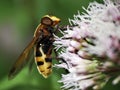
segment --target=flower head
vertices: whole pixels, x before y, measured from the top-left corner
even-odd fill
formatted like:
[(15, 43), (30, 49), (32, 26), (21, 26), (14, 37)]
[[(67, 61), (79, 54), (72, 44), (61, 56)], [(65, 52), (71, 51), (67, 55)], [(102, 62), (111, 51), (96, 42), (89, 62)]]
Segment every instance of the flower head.
[(64, 85), (61, 87), (65, 89), (76, 90), (85, 90), (89, 88), (95, 89), (99, 89), (103, 87), (112, 76), (116, 76), (116, 79), (114, 79), (113, 84), (115, 84), (119, 82), (120, 78), (119, 74), (120, 68), (120, 1), (115, 0), (114, 2), (113, 2), (109, 0), (104, 0), (104, 4), (100, 4), (96, 2), (90, 3), (87, 9), (83, 9), (88, 13), (86, 13), (75, 15), (73, 20), (69, 20), (72, 27), (68, 26), (66, 30), (62, 32), (63, 36), (61, 37), (57, 37), (56, 35), (56, 40), (53, 45), (56, 45), (56, 50), (61, 49), (61, 51), (59, 55), (59, 57), (63, 59), (64, 61), (57, 65), (56, 66), (60, 68), (64, 68), (68, 70), (69, 74), (62, 74), (62, 79), (58, 82), (62, 82)]

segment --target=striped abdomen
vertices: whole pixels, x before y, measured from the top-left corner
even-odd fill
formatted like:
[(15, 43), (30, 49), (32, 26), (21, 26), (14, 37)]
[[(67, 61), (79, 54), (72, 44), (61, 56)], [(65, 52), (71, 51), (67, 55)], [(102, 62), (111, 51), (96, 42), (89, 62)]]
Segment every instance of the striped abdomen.
[(48, 76), (52, 71), (52, 60), (51, 56), (52, 48), (52, 41), (51, 41), (48, 39), (43, 39), (43, 40), (38, 42), (36, 46), (34, 47), (35, 53), (35, 61), (37, 65), (37, 68), (41, 75), (42, 74), (46, 79)]

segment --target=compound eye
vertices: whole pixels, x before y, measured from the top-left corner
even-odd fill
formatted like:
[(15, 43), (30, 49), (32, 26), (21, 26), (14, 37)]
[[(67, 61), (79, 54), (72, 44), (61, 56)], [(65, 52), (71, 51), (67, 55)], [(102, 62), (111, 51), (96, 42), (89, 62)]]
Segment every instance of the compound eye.
[(44, 17), (41, 19), (41, 23), (45, 25), (52, 25), (53, 23), (53, 21), (48, 17)]

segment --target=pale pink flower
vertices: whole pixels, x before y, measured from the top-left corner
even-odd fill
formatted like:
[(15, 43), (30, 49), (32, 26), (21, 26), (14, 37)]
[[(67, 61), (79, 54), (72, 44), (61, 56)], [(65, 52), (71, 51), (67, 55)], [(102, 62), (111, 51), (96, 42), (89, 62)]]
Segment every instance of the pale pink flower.
[(62, 88), (64, 89), (75, 90), (89, 90), (89, 88), (96, 90), (103, 88), (108, 81), (112, 76), (117, 77), (112, 81), (113, 85), (118, 83), (120, 80), (120, 75), (119, 77), (120, 71), (120, 1), (118, 0), (111, 1), (109, 0), (104, 0), (104, 4), (102, 4), (95, 2), (90, 3), (87, 9), (83, 9), (87, 12), (82, 14), (78, 13), (78, 15), (74, 15), (74, 19), (73, 20), (69, 20), (72, 27), (68, 26), (66, 30), (64, 31), (61, 30), (63, 35), (62, 37), (57, 37), (56, 35), (56, 40), (53, 45), (55, 45), (57, 50), (61, 50), (60, 54), (59, 52), (59, 57), (65, 61), (60, 61), (60, 64), (57, 64), (56, 67), (63, 68), (68, 70), (68, 74), (62, 74), (62, 79), (58, 82), (62, 82), (63, 84)]

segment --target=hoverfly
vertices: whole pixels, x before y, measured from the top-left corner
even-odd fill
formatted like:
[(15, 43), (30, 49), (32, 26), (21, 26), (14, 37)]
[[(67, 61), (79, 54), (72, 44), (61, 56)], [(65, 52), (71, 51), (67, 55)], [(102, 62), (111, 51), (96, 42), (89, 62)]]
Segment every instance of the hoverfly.
[(25, 64), (25, 63), (29, 61), (28, 58), (30, 52), (33, 47), (34, 49), (35, 63), (36, 63), (38, 71), (39, 71), (39, 73), (43, 75), (43, 77), (47, 78), (48, 76), (52, 71), (52, 56), (51, 58), (52, 49), (53, 45), (52, 45), (54, 40), (54, 36), (53, 35), (55, 26), (59, 24), (60, 20), (60, 19), (54, 16), (46, 15), (41, 19), (41, 22), (36, 29), (34, 33), (33, 39), (32, 40), (23, 51), (14, 64), (9, 73), (8, 78), (10, 79), (14, 78), (16, 74), (18, 74), (21, 69), (22, 69)]

